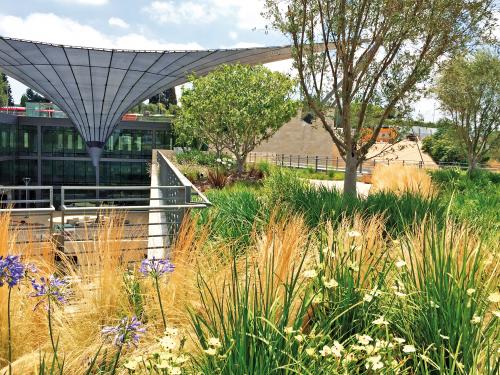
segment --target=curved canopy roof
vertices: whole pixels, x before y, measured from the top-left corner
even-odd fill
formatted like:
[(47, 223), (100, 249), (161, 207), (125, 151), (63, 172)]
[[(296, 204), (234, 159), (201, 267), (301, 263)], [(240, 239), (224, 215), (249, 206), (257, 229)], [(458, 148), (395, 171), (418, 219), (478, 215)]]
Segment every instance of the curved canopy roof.
[(291, 58), (291, 46), (217, 50), (173, 51), (148, 51), (87, 48), (52, 44), (0, 37), (0, 67), (10, 76), (39, 92), (59, 106), (70, 118), (87, 144), (95, 166), (98, 161), (103, 146), (126, 111), (136, 104), (163, 90), (187, 82), (187, 74), (205, 75), (222, 64), (240, 63), (245, 64), (262, 64)]

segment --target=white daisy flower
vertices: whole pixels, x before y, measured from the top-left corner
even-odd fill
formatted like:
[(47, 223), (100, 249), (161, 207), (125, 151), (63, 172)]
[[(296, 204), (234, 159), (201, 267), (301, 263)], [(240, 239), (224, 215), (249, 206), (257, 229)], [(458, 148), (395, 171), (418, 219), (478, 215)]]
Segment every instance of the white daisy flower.
[(412, 353), (416, 351), (416, 348), (412, 345), (405, 345), (402, 350), (405, 353)]

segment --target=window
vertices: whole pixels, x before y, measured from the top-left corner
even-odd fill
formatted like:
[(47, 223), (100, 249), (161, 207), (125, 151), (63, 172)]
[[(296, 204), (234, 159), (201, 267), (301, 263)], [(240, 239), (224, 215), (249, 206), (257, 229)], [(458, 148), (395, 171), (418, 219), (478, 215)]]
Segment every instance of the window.
[(18, 151), (19, 155), (36, 155), (37, 149), (37, 128), (34, 126), (20, 126), (18, 132)]
[(155, 148), (158, 149), (172, 149), (173, 147), (173, 138), (170, 131), (168, 130), (157, 130), (156, 133), (156, 141)]

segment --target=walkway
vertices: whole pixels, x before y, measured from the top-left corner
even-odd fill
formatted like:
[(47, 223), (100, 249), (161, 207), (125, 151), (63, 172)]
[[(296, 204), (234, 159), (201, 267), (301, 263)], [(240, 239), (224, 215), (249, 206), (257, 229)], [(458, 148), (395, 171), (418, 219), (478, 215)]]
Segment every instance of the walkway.
[[(329, 189), (335, 189), (343, 192), (343, 187), (344, 181), (322, 180), (318, 180), (310, 179), (310, 183), (316, 186), (323, 186)], [(357, 182), (357, 193), (360, 198), (366, 198), (372, 185), (360, 182)]]

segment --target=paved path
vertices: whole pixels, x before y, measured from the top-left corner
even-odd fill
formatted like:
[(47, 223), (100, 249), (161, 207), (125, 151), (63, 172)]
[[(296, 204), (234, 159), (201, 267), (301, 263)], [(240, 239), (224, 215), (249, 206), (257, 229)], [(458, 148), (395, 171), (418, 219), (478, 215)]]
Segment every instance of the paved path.
[[(310, 183), (316, 186), (322, 186), (326, 187), (330, 189), (336, 189), (342, 192), (343, 188), (344, 181), (323, 180), (319, 180), (309, 179)], [(372, 185), (360, 182), (357, 182), (357, 193), (359, 197), (366, 198)]]

